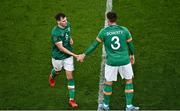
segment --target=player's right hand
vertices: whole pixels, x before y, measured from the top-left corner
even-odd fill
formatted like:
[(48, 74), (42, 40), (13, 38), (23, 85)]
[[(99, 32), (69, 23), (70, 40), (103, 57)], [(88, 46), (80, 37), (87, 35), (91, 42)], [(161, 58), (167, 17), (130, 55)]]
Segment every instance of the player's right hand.
[(85, 57), (85, 54), (79, 54), (77, 58), (77, 61), (83, 62)]

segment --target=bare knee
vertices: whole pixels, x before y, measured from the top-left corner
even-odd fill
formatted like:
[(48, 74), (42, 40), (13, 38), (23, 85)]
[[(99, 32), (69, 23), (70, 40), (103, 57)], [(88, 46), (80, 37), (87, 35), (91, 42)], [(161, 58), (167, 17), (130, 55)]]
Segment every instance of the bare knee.
[(66, 71), (66, 76), (68, 80), (73, 79), (73, 75), (72, 71)]
[(106, 81), (105, 84), (110, 85), (112, 85), (113, 82), (111, 81)]
[(56, 71), (56, 75), (58, 75), (60, 72), (61, 71)]
[(69, 80), (73, 79), (73, 76), (67, 76), (68, 81)]
[(133, 83), (132, 79), (126, 79), (126, 84), (132, 84)]

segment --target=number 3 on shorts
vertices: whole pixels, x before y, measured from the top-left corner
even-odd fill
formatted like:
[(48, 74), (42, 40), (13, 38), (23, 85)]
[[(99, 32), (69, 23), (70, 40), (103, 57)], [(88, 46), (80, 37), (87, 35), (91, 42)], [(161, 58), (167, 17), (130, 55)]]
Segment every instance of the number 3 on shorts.
[[(120, 44), (119, 37), (117, 36), (113, 36), (111, 40), (112, 44), (111, 42), (111, 47), (114, 51), (115, 50), (119, 49), (121, 45)], [(114, 41), (114, 42), (113, 43), (113, 41)]]

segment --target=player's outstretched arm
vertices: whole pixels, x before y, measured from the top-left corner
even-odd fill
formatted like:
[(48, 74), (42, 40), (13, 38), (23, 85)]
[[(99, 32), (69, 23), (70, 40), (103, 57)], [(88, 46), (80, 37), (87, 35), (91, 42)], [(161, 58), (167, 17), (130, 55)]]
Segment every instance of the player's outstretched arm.
[(88, 55), (92, 53), (102, 41), (97, 37), (95, 41), (94, 39), (94, 42), (89, 46), (90, 47), (86, 49), (84, 53), (86, 55)]
[(58, 47), (59, 50), (63, 52), (76, 58), (77, 59), (78, 59), (78, 55), (76, 54), (75, 54), (67, 49), (63, 46), (62, 42), (58, 42), (54, 44)]
[(88, 47), (90, 48), (87, 48), (83, 54), (78, 55), (78, 57), (77, 61), (83, 62), (86, 56), (87, 55), (91, 54), (97, 47), (102, 41), (97, 37), (95, 41)]

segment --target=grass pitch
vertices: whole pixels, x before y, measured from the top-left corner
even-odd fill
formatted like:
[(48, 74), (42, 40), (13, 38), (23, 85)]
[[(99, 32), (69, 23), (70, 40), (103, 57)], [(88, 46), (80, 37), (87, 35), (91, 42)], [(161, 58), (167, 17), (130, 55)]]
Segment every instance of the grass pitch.
[[(51, 58), (50, 54), (51, 48), (50, 36), (51, 30), (55, 24), (54, 15), (58, 12), (64, 11), (72, 25), (72, 34), (74, 41), (74, 51), (77, 53), (82, 53), (96, 37), (99, 31), (104, 25), (104, 14), (106, 7), (106, 0), (45, 0), (47, 1), (39, 0), (1, 0), (1, 4), (0, 11), (1, 15), (0, 20), (0, 82), (0, 109), (58, 109), (67, 110), (71, 109), (68, 105), (68, 98), (67, 81), (63, 70), (61, 74), (58, 78), (55, 88), (50, 88), (48, 84), (48, 78), (51, 68)], [(135, 77), (134, 81), (135, 85), (135, 94), (134, 103), (138, 105), (143, 109), (180, 109), (180, 98), (179, 94), (180, 90), (179, 83), (180, 73), (180, 34), (179, 30), (180, 22), (179, 16), (180, 8), (180, 0), (150, 0), (146, 1), (142, 0), (113, 0), (113, 10), (119, 14), (118, 24), (128, 27), (133, 36), (134, 42), (136, 49), (136, 62), (134, 66)], [(84, 63), (75, 62), (75, 70), (74, 74), (76, 83), (76, 97), (79, 105), (79, 109), (86, 110), (96, 110), (97, 108), (98, 88), (101, 58), (101, 45), (94, 53), (87, 57)], [(113, 84), (113, 93), (110, 104), (112, 109), (124, 109), (125, 105), (124, 88), (124, 84), (120, 77), (119, 77), (117, 82)]]

